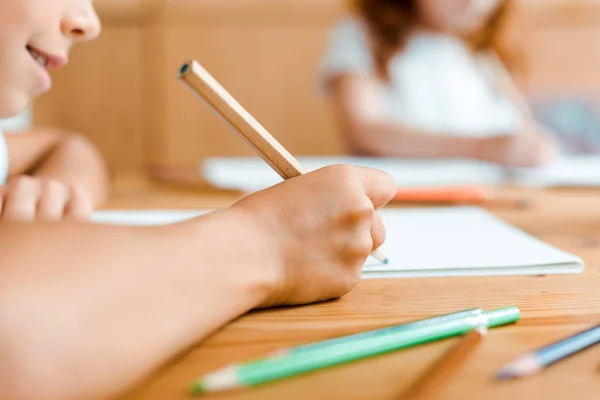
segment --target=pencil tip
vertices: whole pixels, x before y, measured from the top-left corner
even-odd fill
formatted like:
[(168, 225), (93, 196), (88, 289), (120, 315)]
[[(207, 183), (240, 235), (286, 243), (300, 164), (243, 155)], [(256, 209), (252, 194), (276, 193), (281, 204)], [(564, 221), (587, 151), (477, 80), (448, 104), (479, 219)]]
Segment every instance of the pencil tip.
[(389, 263), (389, 258), (387, 257), (385, 257), (382, 262), (385, 266), (386, 265)]
[(504, 370), (500, 370), (495, 376), (497, 380), (504, 381), (511, 380), (517, 377), (513, 372), (509, 370), (503, 369)]
[(200, 381), (194, 381), (190, 386), (190, 392), (193, 394), (202, 394), (204, 391), (204, 386), (202, 382)]
[(179, 73), (180, 71), (180, 76), (182, 76), (186, 74), (189, 69), (189, 64), (185, 63), (187, 64), (185, 64), (181, 67)]

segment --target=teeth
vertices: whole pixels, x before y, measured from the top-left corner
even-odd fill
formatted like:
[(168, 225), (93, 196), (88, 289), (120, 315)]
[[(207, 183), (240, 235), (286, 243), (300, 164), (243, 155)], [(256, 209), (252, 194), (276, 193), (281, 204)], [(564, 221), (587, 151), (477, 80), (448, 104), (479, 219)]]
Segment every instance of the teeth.
[(28, 48), (29, 51), (31, 55), (38, 64), (45, 68), (48, 66), (49, 60), (44, 56), (32, 48)]
[(39, 64), (45, 67), (46, 67), (48, 63), (46, 58), (40, 55), (38, 55), (35, 59)]

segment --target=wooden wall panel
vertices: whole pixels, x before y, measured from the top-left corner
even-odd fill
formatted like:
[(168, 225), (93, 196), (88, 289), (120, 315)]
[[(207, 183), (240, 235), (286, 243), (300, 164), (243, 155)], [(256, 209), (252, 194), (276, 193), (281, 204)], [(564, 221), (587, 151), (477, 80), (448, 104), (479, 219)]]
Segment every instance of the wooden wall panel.
[(81, 46), (73, 50), (70, 66), (54, 74), (54, 87), (52, 91), (35, 102), (33, 107), (34, 123), (40, 125), (53, 125), (79, 132), (91, 138), (98, 146), (112, 168), (125, 168), (138, 166), (141, 160), (141, 138), (140, 77), (139, 73), (140, 65), (139, 32), (136, 28), (122, 27), (110, 27), (105, 29), (101, 40)]
[[(80, 46), (74, 51), (71, 66), (56, 74), (54, 90), (34, 104), (34, 118), (39, 123), (58, 125), (84, 133), (97, 143), (113, 168), (144, 167), (159, 179), (195, 180), (200, 159), (213, 155), (244, 155), (252, 153), (211, 112), (176, 80), (177, 68), (187, 58), (196, 58), (294, 154), (322, 154), (343, 151), (340, 140), (335, 136), (326, 106), (318, 91), (316, 73), (327, 31), (343, 10), (343, 0), (95, 0), (105, 32), (98, 41)], [(600, 42), (600, 3), (596, 0), (520, 0), (509, 32), (524, 52), (532, 92), (559, 91), (596, 94), (600, 92), (600, 52), (596, 51)]]
[[(343, 12), (342, 1), (315, 0), (299, 2), (272, 0), (254, 1), (177, 0), (169, 2), (166, 9), (165, 62), (168, 71), (176, 71), (180, 63), (187, 58), (196, 58), (294, 154), (323, 154), (344, 152), (340, 140), (336, 137), (323, 99), (319, 97), (316, 82), (316, 70), (328, 29)], [(588, 0), (520, 0), (512, 20), (509, 33), (523, 52), (531, 93), (600, 91), (600, 53), (593, 54), (588, 50), (600, 44), (600, 3)], [(168, 80), (166, 84), (166, 129), (163, 145), (154, 159), (154, 172), (163, 172), (163, 178), (182, 180), (196, 179), (196, 167), (202, 158), (213, 155), (244, 155), (252, 153), (222, 123), (176, 81)]]
[(510, 32), (511, 38), (522, 51), (528, 72), (529, 87), (533, 93), (554, 92), (567, 92), (600, 95), (600, 51), (596, 51), (600, 48), (600, 2), (593, 0), (520, 0), (518, 5)]
[(166, 85), (166, 100), (167, 130), (152, 163), (152, 172), (156, 177), (180, 180), (200, 180), (196, 173), (201, 158), (219, 155), (251, 155), (251, 150), (179, 82), (173, 78), (184, 60), (194, 58), (206, 67), (226, 88), (251, 113), (294, 154), (328, 154), (341, 152), (341, 145), (333, 130), (324, 100), (320, 97), (317, 85), (317, 69), (327, 30), (341, 9), (338, 3), (326, 2), (322, 13), (316, 12), (316, 2), (298, 3), (266, 2), (261, 6), (249, 8), (247, 2), (238, 2), (239, 7), (213, 1), (189, 3), (176, 1), (168, 4), (166, 17), (164, 64), (169, 75)]
[[(184, 60), (194, 58), (204, 65), (231, 93), (246, 108), (291, 151), (305, 153), (323, 153), (334, 150), (338, 145), (332, 136), (325, 105), (318, 95), (316, 80), (316, 65), (320, 56), (320, 46), (307, 46), (300, 43), (317, 43), (323, 32), (310, 27), (284, 28), (239, 27), (235, 29), (227, 27), (195, 28), (177, 27), (168, 29), (168, 47), (165, 59), (173, 76)], [(170, 146), (166, 149), (170, 154), (166, 161), (171, 162), (181, 161), (180, 154), (188, 154), (183, 159), (197, 163), (198, 156), (248, 154), (247, 147), (235, 136), (199, 101), (177, 81), (173, 79), (167, 83), (167, 109)], [(192, 43), (184, 38), (196, 37)]]
[(141, 116), (140, 93), (141, 82), (140, 71), (141, 65), (139, 4), (137, 0), (97, 0), (97, 5), (103, 20), (103, 32), (98, 40), (75, 46), (72, 52), (69, 66), (53, 74), (54, 82), (52, 91), (37, 100), (33, 106), (34, 123), (40, 125), (53, 125), (82, 133), (96, 143), (112, 169), (118, 169), (139, 167), (141, 160)]

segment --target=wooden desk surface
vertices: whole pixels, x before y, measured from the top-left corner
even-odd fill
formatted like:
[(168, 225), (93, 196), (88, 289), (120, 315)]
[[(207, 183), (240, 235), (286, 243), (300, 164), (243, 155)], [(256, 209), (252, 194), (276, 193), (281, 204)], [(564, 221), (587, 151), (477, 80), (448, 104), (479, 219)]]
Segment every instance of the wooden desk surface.
[[(492, 378), (494, 372), (517, 355), (600, 322), (600, 190), (562, 190), (529, 193), (535, 201), (530, 209), (491, 209), (495, 214), (545, 241), (582, 257), (588, 266), (583, 275), (401, 279), (363, 281), (352, 293), (337, 301), (301, 307), (254, 312), (235, 321), (163, 368), (127, 396), (127, 400), (190, 399), (185, 390), (191, 380), (226, 364), (253, 358), (280, 347), (299, 344), (477, 306), (487, 309), (510, 305), (517, 305), (522, 310), (522, 320), (516, 325), (492, 330), (482, 345), (457, 374), (439, 399), (578, 399), (597, 399), (600, 388), (600, 345), (558, 364), (537, 376), (515, 382), (497, 383)], [(446, 340), (361, 361), (248, 390), (202, 397), (208, 399), (302, 399), (359, 400), (393, 399), (452, 344), (454, 340)], [(117, 183), (111, 208), (210, 208), (226, 206), (236, 199), (235, 195), (186, 191), (143, 184), (130, 178)]]

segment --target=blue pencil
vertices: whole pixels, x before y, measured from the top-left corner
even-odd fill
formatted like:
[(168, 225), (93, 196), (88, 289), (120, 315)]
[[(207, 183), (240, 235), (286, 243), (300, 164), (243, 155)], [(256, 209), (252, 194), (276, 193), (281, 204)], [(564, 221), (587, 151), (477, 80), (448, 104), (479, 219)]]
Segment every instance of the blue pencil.
[(534, 374), (540, 371), (546, 367), (590, 347), (600, 343), (600, 324), (594, 327), (571, 336), (527, 354), (521, 356), (500, 370), (496, 375), (497, 379), (506, 380)]

